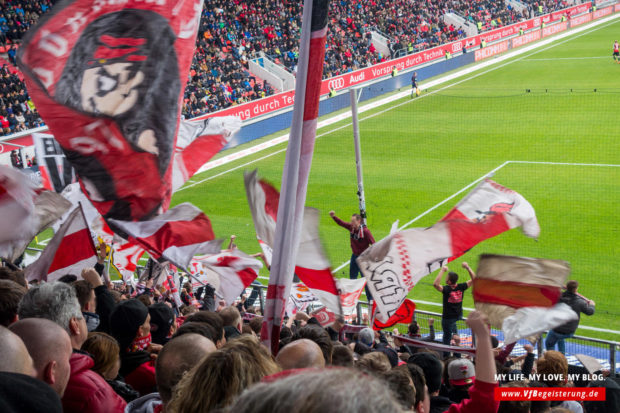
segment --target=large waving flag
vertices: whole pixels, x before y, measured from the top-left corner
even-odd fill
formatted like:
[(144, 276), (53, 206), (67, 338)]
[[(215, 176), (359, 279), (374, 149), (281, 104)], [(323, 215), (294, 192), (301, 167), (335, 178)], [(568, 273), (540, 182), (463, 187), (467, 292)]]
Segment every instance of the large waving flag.
[(562, 324), (570, 319), (574, 311), (557, 305), (570, 270), (570, 265), (566, 261), (557, 260), (483, 254), (480, 259), (473, 285), (473, 296), (476, 309), (485, 313), (493, 326), (506, 328), (511, 341), (538, 333)]
[(441, 221), (456, 221), (465, 220), (476, 223), (485, 223), (493, 228), (487, 230), (499, 234), (509, 229), (520, 227), (525, 235), (532, 238), (537, 238), (541, 232), (534, 209), (530, 203), (520, 194), (489, 179), (485, 179), (456, 205)]
[(214, 236), (210, 221), (202, 211), (188, 203), (183, 203), (150, 220), (134, 222), (109, 219), (111, 225), (119, 235), (131, 242), (144, 248), (152, 257), (160, 262), (168, 261), (183, 269), (187, 268), (193, 256), (201, 254), (216, 253), (220, 251), (222, 240), (214, 240)]
[(512, 228), (522, 227), (525, 234), (531, 237), (538, 237), (540, 231), (534, 210), (530, 203), (518, 193), (486, 179), (469, 194), (442, 220), (430, 228), (415, 228), (395, 233), (378, 242), (365, 251), (357, 260), (361, 270), (367, 280), (367, 285), (380, 310), (377, 316), (379, 321), (386, 322), (400, 307), (408, 293), (419, 280), (449, 261), (454, 260), (482, 241), (500, 234)]
[(94, 267), (97, 261), (97, 252), (92, 237), (85, 220), (81, 207), (77, 207), (69, 216), (51, 240), (37, 261), (25, 268), (25, 276), (28, 281), (39, 280), (50, 282), (54, 281), (66, 274), (72, 274), (79, 277), (84, 268)]
[[(251, 257), (237, 249), (227, 250), (215, 255), (195, 257), (191, 266), (198, 270), (191, 272), (199, 281), (212, 284), (218, 294), (223, 298), (227, 305), (231, 305), (258, 276), (258, 274), (263, 265), (260, 261)], [(216, 283), (211, 282), (207, 275), (215, 273), (218, 279)], [(200, 266), (207, 267), (201, 271)]]
[(1, 166), (0, 171), (0, 215), (2, 219), (0, 225), (0, 256), (12, 262), (18, 259), (24, 252), (26, 248), (36, 235), (53, 224), (63, 214), (70, 208), (71, 204), (58, 194), (47, 190), (35, 189), (31, 182), (26, 175), (12, 168)]
[(146, 2), (138, 0), (119, 2), (100, 2), (92, 0), (68, 0), (51, 11), (27, 36), (19, 52), (19, 66), (24, 74), (28, 90), (43, 118), (75, 169), (88, 197), (104, 217), (128, 221), (148, 219), (167, 208), (172, 191), (172, 163), (181, 110), (181, 102), (193, 53), (202, 4), (201, 0), (189, 0), (181, 2)]
[[(319, 233), (319, 210), (305, 206), (299, 247), (295, 261), (295, 273), (299, 278), (328, 309), (336, 314), (341, 315), (342, 311), (338, 289), (336, 282), (331, 272), (331, 266), (320, 240)], [(269, 265), (271, 259), (270, 246), (266, 240), (273, 240), (275, 236), (275, 228), (280, 194), (272, 185), (263, 180), (258, 180), (256, 170), (244, 176), (248, 200), (257, 232), (257, 238)]]
[(147, 220), (167, 210), (172, 192), (227, 143), (239, 127), (239, 121), (228, 118), (203, 122), (188, 122), (180, 128), (181, 103), (193, 53), (203, 0), (191, 0), (176, 2), (146, 2), (139, 0), (116, 2), (101, 2), (94, 0), (65, 0), (60, 7), (55, 7), (26, 37), (18, 57), (29, 91), (41, 115), (79, 177), (80, 184), (88, 198), (106, 220), (129, 221)]
[(293, 276), (295, 259), (299, 245), (308, 180), (316, 136), (321, 82), (323, 72), (328, 16), (328, 0), (305, 0), (303, 10), (295, 100), (290, 136), (282, 178), (282, 191), (278, 211), (270, 278), (268, 287), (263, 326), (261, 334), (261, 341), (270, 348), (273, 354), (277, 353), (279, 345), (279, 335)]

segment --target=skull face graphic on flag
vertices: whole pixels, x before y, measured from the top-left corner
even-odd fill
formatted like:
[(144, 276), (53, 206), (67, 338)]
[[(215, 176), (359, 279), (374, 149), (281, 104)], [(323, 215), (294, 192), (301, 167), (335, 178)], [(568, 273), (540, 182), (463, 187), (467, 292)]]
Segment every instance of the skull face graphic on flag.
[(180, 115), (180, 104), (191, 61), (202, 2), (197, 0), (148, 2), (133, 0), (122, 2), (99, 2), (90, 0), (73, 0), (58, 4), (28, 35), (19, 53), (19, 65), (25, 75), (28, 89), (39, 111), (78, 174), (82, 188), (104, 218), (130, 221), (147, 219), (167, 209), (172, 190), (172, 161)]

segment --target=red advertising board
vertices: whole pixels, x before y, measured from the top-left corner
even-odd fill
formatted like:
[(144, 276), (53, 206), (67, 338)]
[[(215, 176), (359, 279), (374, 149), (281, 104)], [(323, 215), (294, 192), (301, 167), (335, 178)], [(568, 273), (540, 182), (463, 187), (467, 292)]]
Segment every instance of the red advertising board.
[(571, 27), (575, 27), (582, 24), (589, 22), (592, 20), (592, 13), (588, 13), (583, 15), (575, 17), (570, 19), (570, 23)]
[[(593, 19), (597, 19), (603, 17), (612, 13), (614, 9), (614, 6), (611, 6), (610, 6), (593, 12)], [(617, 7), (617, 5), (615, 6), (616, 7)]]
[(482, 49), (475, 50), (475, 61), (477, 61), (488, 58), (495, 55), (502, 53), (508, 50), (509, 42), (508, 40), (504, 40), (506, 41), (499, 42), (486, 47)]
[(530, 43), (541, 39), (541, 34), (540, 30), (536, 30), (525, 34), (521, 36), (516, 37), (512, 39), (512, 48), (516, 48)]
[(542, 29), (542, 38), (547, 37), (556, 34), (565, 30), (567, 30), (568, 26), (567, 22), (562, 22), (560, 23), (559, 23), (547, 26)]

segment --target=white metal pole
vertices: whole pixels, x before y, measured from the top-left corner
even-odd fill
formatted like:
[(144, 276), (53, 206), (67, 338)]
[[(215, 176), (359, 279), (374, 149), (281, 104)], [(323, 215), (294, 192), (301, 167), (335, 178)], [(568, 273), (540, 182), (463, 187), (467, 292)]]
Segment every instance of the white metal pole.
[(366, 225), (366, 214), (365, 199), (363, 183), (362, 161), (361, 156), (361, 149), (359, 127), (357, 97), (358, 88), (350, 88), (350, 96), (352, 116), (353, 132), (354, 137), (355, 153), (358, 187), (357, 193), (359, 201), (359, 207), (363, 225)]

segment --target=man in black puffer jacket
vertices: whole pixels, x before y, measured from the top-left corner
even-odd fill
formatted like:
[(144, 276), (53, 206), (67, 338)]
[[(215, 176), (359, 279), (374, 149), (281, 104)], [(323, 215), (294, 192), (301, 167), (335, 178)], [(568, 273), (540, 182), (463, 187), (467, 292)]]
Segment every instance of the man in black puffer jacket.
[(565, 339), (573, 336), (579, 324), (580, 318), (580, 314), (583, 313), (589, 316), (594, 314), (595, 310), (595, 302), (577, 294), (578, 285), (577, 281), (572, 280), (567, 283), (566, 290), (561, 296), (560, 301), (568, 305), (577, 313), (578, 317), (576, 320), (568, 322), (549, 331), (546, 338), (545, 345), (547, 350), (554, 350), (557, 342), (559, 352), (565, 355)]

